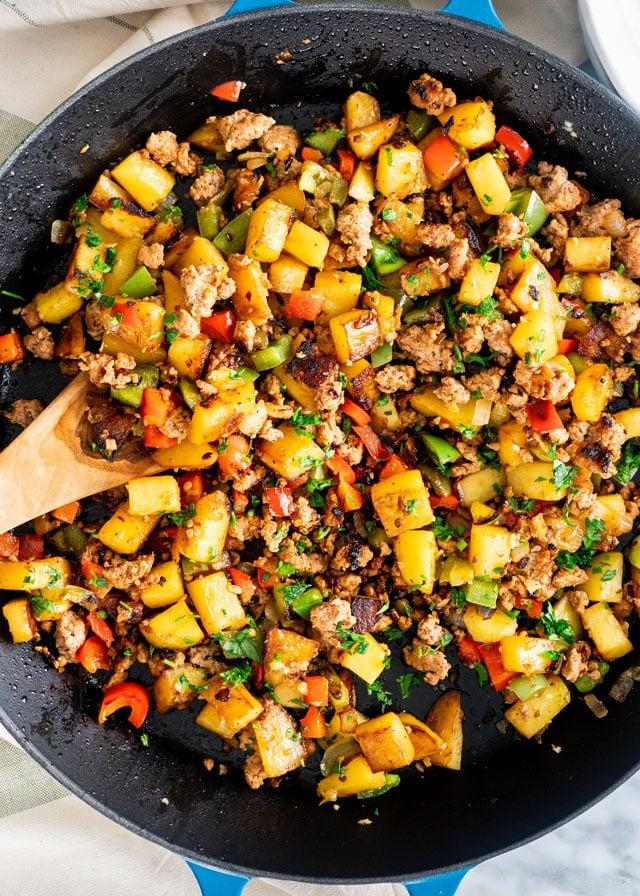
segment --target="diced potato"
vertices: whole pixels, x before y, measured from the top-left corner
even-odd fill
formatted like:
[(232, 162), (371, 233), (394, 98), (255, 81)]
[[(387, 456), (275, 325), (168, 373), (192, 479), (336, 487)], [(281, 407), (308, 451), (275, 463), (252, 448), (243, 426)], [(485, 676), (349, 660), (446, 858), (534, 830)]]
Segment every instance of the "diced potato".
[(111, 175), (134, 199), (145, 211), (153, 211), (169, 195), (175, 184), (174, 176), (140, 151), (135, 151), (112, 169)]
[[(137, 261), (139, 250), (143, 244), (141, 239), (136, 237), (122, 240), (117, 244), (117, 253), (110, 272), (105, 273), (104, 277), (103, 294), (108, 295), (119, 296), (123, 284), (129, 279), (139, 266)], [(166, 287), (165, 290), (165, 308), (171, 311), (166, 302)]]
[(389, 651), (387, 646), (380, 643), (369, 633), (364, 633), (361, 642), (358, 638), (358, 643), (342, 653), (338, 661), (343, 666), (369, 684), (373, 683), (384, 670)]
[(272, 262), (279, 258), (284, 247), (290, 229), (295, 219), (295, 214), (292, 208), (273, 198), (268, 198), (252, 212), (249, 222), (245, 252), (248, 257), (259, 262)]
[(186, 248), (170, 266), (166, 257), (164, 266), (171, 267), (177, 276), (186, 268), (192, 266), (198, 267), (206, 264), (211, 265), (222, 274), (226, 274), (228, 269), (227, 261), (210, 240), (200, 236), (194, 236)]
[(580, 615), (570, 602), (569, 595), (565, 593), (553, 604), (553, 610), (556, 618), (564, 620), (569, 623), (574, 633), (576, 640), (579, 639), (583, 632), (583, 625)]
[(276, 292), (285, 294), (289, 294), (296, 290), (302, 289), (304, 285), (308, 270), (308, 266), (302, 262), (286, 254), (282, 254), (278, 259), (271, 263), (269, 270), (269, 280), (271, 284), (271, 288)]
[(235, 589), (222, 571), (218, 571), (209, 575), (196, 578), (187, 584), (187, 590), (207, 634), (212, 635), (228, 629), (240, 629), (246, 625), (247, 617)]
[(288, 206), (297, 212), (301, 215), (304, 213), (306, 206), (306, 198), (303, 192), (295, 181), (288, 181), (277, 188), (258, 201), (258, 205), (261, 205), (268, 200), (275, 200)]
[(155, 224), (155, 219), (142, 213), (135, 205), (123, 205), (122, 206), (105, 210), (100, 218), (103, 226), (124, 238), (142, 238), (152, 230)]
[[(225, 398), (217, 396), (209, 400), (207, 405), (199, 404), (194, 408), (189, 432), (189, 440), (196, 445), (205, 445), (211, 442), (216, 441), (235, 431), (245, 414), (255, 409), (255, 397), (247, 402), (246, 397), (238, 395), (241, 400), (234, 404)], [(228, 390), (231, 395), (238, 394), (232, 390)]]
[(114, 355), (123, 352), (129, 354), (139, 363), (159, 363), (165, 360), (166, 354), (163, 344), (165, 310), (162, 306), (150, 301), (140, 300), (129, 300), (126, 304), (131, 310), (131, 317), (110, 317), (103, 338), (102, 351)]
[(613, 415), (615, 421), (624, 427), (627, 439), (640, 437), (640, 408), (630, 408), (620, 411)]
[[(94, 284), (96, 288), (101, 285), (102, 273), (98, 268), (105, 264), (106, 253), (109, 246), (103, 239), (98, 246), (89, 245), (86, 235), (82, 234), (72, 250), (68, 265), (64, 284), (67, 291), (77, 293), (83, 297), (87, 291), (88, 284)], [(49, 297), (49, 302), (54, 306), (58, 303), (65, 304), (68, 300), (60, 293), (55, 293), (53, 300)], [(47, 310), (45, 301), (42, 306)], [(114, 236), (114, 241), (118, 238)]]
[(349, 197), (357, 201), (368, 203), (372, 202), (375, 197), (375, 180), (373, 170), (369, 163), (360, 161), (357, 166), (349, 184), (349, 188), (348, 193)]
[(208, 444), (196, 445), (186, 440), (172, 447), (154, 451), (153, 460), (159, 466), (165, 468), (190, 470), (197, 469), (206, 469), (212, 466), (216, 462), (218, 455), (216, 448)]
[(564, 267), (566, 271), (593, 272), (601, 272), (609, 270), (611, 263), (611, 236), (589, 236), (587, 237), (569, 237), (565, 243), (564, 258)]
[(550, 639), (532, 636), (525, 634), (515, 634), (503, 638), (500, 643), (500, 650), (504, 667), (507, 671), (518, 672), (529, 675), (534, 673), (546, 671), (554, 661), (553, 656), (557, 649), (557, 642)]
[(224, 141), (219, 132), (215, 118), (211, 118), (198, 128), (188, 137), (188, 141), (196, 146), (211, 152), (220, 152), (224, 151)]
[(544, 501), (560, 501), (566, 496), (567, 488), (556, 488), (553, 479), (553, 466), (551, 462), (535, 461), (530, 463), (520, 464), (507, 472), (507, 480), (516, 497), (521, 497)]
[(555, 283), (548, 270), (533, 255), (529, 255), (524, 264), (524, 268), (517, 281), (511, 290), (510, 297), (514, 304), (525, 313), (538, 310), (546, 313), (553, 323), (555, 335), (558, 339), (562, 338), (567, 320), (567, 312), (560, 303), (557, 294)]
[(139, 627), (142, 634), (148, 642), (158, 649), (164, 649), (183, 650), (187, 647), (200, 643), (205, 637), (196, 619), (195, 615), (185, 599), (182, 599), (161, 612), (141, 622)]
[(375, 510), (388, 536), (394, 537), (408, 531), (419, 529), (433, 522), (434, 517), (426, 487), (419, 470), (409, 470), (384, 479), (371, 487), (371, 499)]
[(473, 640), (482, 643), (495, 643), (509, 636), (514, 635), (518, 626), (517, 619), (512, 618), (501, 609), (496, 609), (490, 616), (486, 617), (482, 609), (474, 605), (467, 605), (463, 615), (463, 620), (469, 634)]
[(325, 234), (312, 228), (300, 221), (295, 221), (290, 230), (284, 246), (285, 251), (310, 267), (322, 269), (329, 247), (329, 240)]
[(530, 366), (538, 366), (556, 356), (558, 352), (558, 344), (555, 327), (554, 320), (546, 311), (541, 309), (528, 312), (523, 315), (513, 331), (509, 339), (511, 345), (518, 356)]
[(129, 500), (129, 512), (134, 515), (143, 516), (154, 514), (160, 514), (179, 511), (181, 506), (180, 491), (177, 480), (173, 476), (161, 475), (159, 476), (139, 477), (131, 480), (126, 484)]
[(380, 334), (384, 337), (395, 330), (396, 324), (395, 303), (392, 297), (381, 293), (377, 291), (369, 291), (364, 293), (362, 300), (363, 305), (375, 311)]
[(498, 487), (502, 487), (506, 482), (506, 473), (502, 470), (495, 470), (491, 468), (484, 468), (468, 475), (458, 481), (457, 486), (460, 497), (461, 504), (466, 507), (470, 507), (475, 503), (484, 503), (495, 498)]
[(356, 728), (355, 737), (369, 765), (373, 771), (388, 771), (409, 765), (414, 759), (415, 754), (412, 742), (406, 729), (401, 720), (396, 713), (389, 712), (363, 723)]
[(296, 730), (292, 717), (281, 707), (274, 705), (267, 710), (252, 724), (258, 751), (266, 777), (279, 777), (293, 770), (303, 764), (305, 756), (304, 748), (299, 734)]
[(426, 259), (405, 264), (400, 270), (400, 285), (405, 294), (410, 297), (423, 297), (450, 287), (450, 278), (448, 272), (441, 270)]
[(283, 364), (273, 370), (273, 372), (289, 395), (305, 409), (311, 411), (317, 410), (315, 394), (315, 390), (298, 379), (288, 371), (287, 364)]
[(284, 424), (279, 427), (284, 436), (274, 441), (263, 441), (258, 444), (257, 452), (261, 461), (281, 476), (289, 480), (294, 480), (305, 473), (309, 473), (312, 467), (324, 462), (325, 458), (324, 452), (311, 437), (299, 432), (290, 424)]
[(344, 108), (347, 131), (363, 128), (375, 123), (379, 122), (381, 117), (379, 104), (376, 98), (369, 94), (363, 91), (356, 91), (347, 98)]
[(367, 717), (352, 707), (351, 707), (336, 714), (339, 720), (338, 732), (344, 734), (354, 734), (358, 725), (367, 720)]
[(377, 398), (371, 409), (372, 424), (375, 432), (384, 432), (385, 430), (396, 431), (403, 429), (403, 425), (395, 401), (388, 395), (384, 395), (379, 398)]
[(428, 530), (403, 531), (398, 537), (395, 544), (395, 551), (396, 559), (402, 578), (412, 591), (417, 590), (425, 594), (432, 594), (435, 578), (435, 567), (438, 550), (434, 534)]
[(361, 309), (353, 309), (355, 310), (330, 318), (329, 325), (339, 363), (352, 363), (366, 357), (380, 344), (381, 338), (377, 316), (373, 311)]
[(422, 153), (414, 144), (408, 141), (398, 141), (394, 143), (381, 146), (379, 150), (376, 173), (376, 185), (379, 192), (386, 196), (393, 196), (399, 199), (403, 199), (412, 194), (424, 192), (427, 187), (427, 180)]
[(377, 200), (374, 211), (384, 220), (385, 231), (388, 231), (390, 236), (400, 241), (400, 251), (402, 255), (405, 246), (414, 248), (420, 244), (419, 230), (424, 218), (424, 196), (414, 196), (403, 201), (395, 197), (388, 197)]
[(563, 680), (557, 676), (550, 676), (548, 686), (525, 701), (518, 702), (510, 707), (505, 712), (505, 717), (521, 735), (527, 738), (534, 737), (543, 731), (557, 714), (570, 703), (570, 692)]
[(115, 199), (126, 205), (132, 201), (132, 197), (110, 177), (108, 173), (104, 172), (99, 177), (94, 187), (89, 195), (89, 202), (103, 211), (111, 207), (111, 200)]
[(601, 656), (607, 661), (612, 661), (620, 658), (633, 650), (633, 646), (626, 634), (621, 624), (607, 604), (603, 602), (599, 602), (592, 605), (582, 612), (582, 622)]
[(201, 333), (193, 336), (177, 336), (170, 345), (168, 351), (168, 360), (170, 365), (175, 368), (179, 375), (195, 380), (201, 376), (203, 369), (211, 350), (212, 342), (205, 334)]
[(2, 608), (3, 615), (7, 623), (13, 643), (24, 643), (33, 640), (37, 635), (37, 630), (34, 618), (30, 607), (29, 600), (25, 598), (16, 598), (5, 603)]
[(176, 709), (186, 709), (194, 699), (208, 688), (206, 670), (190, 663), (186, 663), (175, 668), (168, 667), (155, 678), (153, 687), (155, 706), (160, 715)]
[(456, 587), (469, 583), (473, 580), (473, 571), (471, 565), (467, 560), (456, 555), (451, 555), (442, 560), (439, 566), (438, 575), (438, 581), (449, 584)]
[(512, 544), (512, 533), (504, 527), (490, 524), (472, 524), (469, 542), (468, 555), (475, 577), (498, 578), (509, 561)]
[(69, 291), (66, 286), (67, 282), (63, 281), (46, 291), (37, 293), (34, 301), (41, 320), (46, 323), (57, 324), (71, 316), (83, 306), (83, 297), (76, 292)]
[(471, 518), (474, 523), (482, 523), (487, 521), (495, 515), (495, 508), (486, 503), (476, 501), (471, 504), (469, 509), (471, 513)]
[(315, 658), (318, 652), (318, 643), (312, 639), (303, 636), (292, 630), (274, 627), (269, 629), (265, 637), (264, 656), (265, 680), (272, 685), (277, 685), (305, 671), (310, 662)]
[(206, 701), (205, 705), (196, 717), (196, 723), (228, 741), (257, 719), (263, 713), (263, 707), (260, 701), (253, 696), (243, 684), (239, 684), (232, 687), (226, 684), (221, 676), (216, 676), (210, 683), (208, 690), (203, 695)]
[(150, 574), (150, 578), (154, 583), (143, 588), (140, 593), (140, 599), (147, 607), (154, 609), (169, 606), (184, 597), (184, 585), (180, 565), (175, 561), (171, 560), (155, 565)]
[(300, 709), (306, 706), (301, 688), (305, 687), (304, 682), (300, 679), (287, 679), (273, 687), (273, 696), (276, 702), (286, 708), (291, 708)]
[(347, 136), (351, 149), (359, 159), (364, 160), (372, 158), (381, 147), (392, 139), (398, 127), (400, 120), (399, 115), (395, 115), (390, 118), (348, 131)]
[(447, 127), (447, 133), (451, 139), (468, 150), (475, 150), (493, 143), (496, 130), (495, 116), (487, 102), (483, 100), (474, 100), (456, 104), (452, 109), (446, 109), (438, 118), (441, 124)]
[(16, 591), (38, 591), (44, 589), (52, 589), (60, 591), (68, 584), (71, 576), (71, 564), (66, 558), (58, 557), (51, 557), (46, 559), (25, 561), (7, 560), (0, 560), (0, 589)]
[(230, 506), (228, 497), (221, 491), (215, 491), (209, 494), (205, 495), (196, 502), (196, 514), (193, 520), (193, 527), (188, 531), (184, 528), (180, 528), (173, 544), (174, 559), (178, 559), (180, 554), (196, 562), (212, 562), (221, 558), (224, 549), (230, 518)]
[(427, 417), (439, 418), (449, 424), (452, 428), (467, 427), (474, 427), (474, 422), (476, 418), (477, 400), (472, 400), (461, 405), (446, 403), (433, 394), (433, 390), (427, 389), (411, 396), (410, 403), (412, 408)]
[(54, 594), (50, 588), (42, 589), (41, 595), (46, 599), (43, 601), (36, 600), (31, 602), (31, 609), (37, 622), (52, 621), (56, 621), (69, 609), (73, 606), (72, 601), (65, 596), (76, 590), (82, 592), (83, 599), (86, 598), (86, 590), (75, 586), (65, 586), (62, 591), (53, 589)]
[(396, 714), (405, 727), (409, 729), (408, 733), (414, 749), (414, 761), (431, 757), (434, 753), (439, 752), (446, 748), (446, 744), (439, 735), (425, 724), (409, 713), (403, 712)]
[(511, 192), (508, 184), (497, 161), (491, 153), (487, 153), (469, 162), (465, 170), (484, 212), (490, 215), (500, 215), (506, 210), (511, 198)]
[(323, 324), (332, 318), (353, 310), (357, 304), (362, 287), (362, 275), (347, 271), (320, 271), (316, 273), (313, 291), (321, 295), (323, 299), (322, 313), (318, 320)]
[(601, 273), (588, 273), (583, 276), (582, 283), (582, 297), (585, 302), (592, 303), (602, 303), (615, 304), (640, 301), (640, 285), (616, 271), (608, 271)]
[(608, 403), (613, 396), (613, 377), (611, 371), (607, 365), (602, 363), (597, 363), (586, 367), (577, 377), (575, 387), (571, 395), (571, 405), (578, 420), (598, 423)]
[(431, 764), (453, 770), (460, 770), (462, 763), (463, 731), (462, 725), (463, 715), (461, 707), (461, 700), (459, 692), (451, 690), (443, 694), (430, 709), (426, 718), (426, 723), (445, 743), (446, 747), (433, 754), (430, 758)]
[(367, 792), (379, 790), (386, 784), (386, 777), (384, 772), (373, 772), (363, 756), (357, 756), (345, 765), (340, 774), (333, 773), (319, 780), (317, 787), (317, 793), (324, 802), (334, 802), (339, 799)]
[(596, 504), (599, 518), (604, 522), (607, 533), (616, 536), (627, 534), (633, 530), (633, 516), (627, 511), (623, 497), (619, 494), (596, 496)]
[(550, 360), (549, 365), (553, 365), (556, 367), (561, 367), (575, 383), (576, 374), (572, 364), (568, 357), (565, 355), (558, 355)]
[(609, 552), (605, 553), (599, 553), (595, 555), (588, 569), (588, 580), (579, 587), (585, 592), (590, 602), (603, 601), (610, 603), (616, 603), (622, 601), (622, 593), (624, 558), (622, 552)]
[(500, 274), (500, 265), (493, 262), (482, 263), (479, 259), (474, 259), (466, 272), (460, 285), (459, 298), (460, 303), (478, 306), (485, 299), (492, 296)]
[(144, 516), (134, 514), (129, 510), (128, 502), (124, 502), (102, 526), (97, 534), (97, 538), (107, 547), (117, 553), (128, 554), (136, 553), (140, 549), (159, 521), (161, 514), (157, 513)]

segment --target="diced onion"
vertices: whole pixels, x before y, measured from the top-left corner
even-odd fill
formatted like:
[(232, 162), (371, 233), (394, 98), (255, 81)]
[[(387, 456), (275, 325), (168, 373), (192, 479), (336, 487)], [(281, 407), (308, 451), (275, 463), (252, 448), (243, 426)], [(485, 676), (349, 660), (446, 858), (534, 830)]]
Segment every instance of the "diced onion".
[(594, 694), (589, 693), (585, 695), (584, 700), (589, 709), (598, 719), (602, 719), (608, 714), (608, 710), (605, 706)]
[(492, 402), (487, 399), (478, 399), (475, 404), (472, 422), (474, 426), (483, 426), (488, 424), (490, 420), (492, 406)]
[(633, 666), (622, 673), (610, 689), (609, 696), (617, 702), (624, 702), (628, 697), (636, 681), (640, 681), (640, 666)]
[(170, 207), (176, 204), (177, 198), (176, 194), (174, 192), (170, 192), (169, 194), (163, 201), (159, 203), (158, 208), (165, 208)]
[(345, 764), (361, 751), (354, 737), (345, 735), (337, 737), (335, 741), (328, 747), (323, 756), (320, 763), (320, 767), (322, 774), (326, 777), (333, 773), (338, 764)]
[(50, 238), (51, 242), (56, 245), (62, 245), (69, 241), (72, 231), (71, 225), (68, 220), (57, 219), (52, 222)]

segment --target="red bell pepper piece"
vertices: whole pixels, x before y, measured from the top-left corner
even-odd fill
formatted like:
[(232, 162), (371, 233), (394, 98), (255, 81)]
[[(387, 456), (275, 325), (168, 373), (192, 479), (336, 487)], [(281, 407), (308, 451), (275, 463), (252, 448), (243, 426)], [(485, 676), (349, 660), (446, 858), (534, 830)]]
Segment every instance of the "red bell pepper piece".
[(301, 152), (302, 159), (308, 161), (321, 162), (324, 158), (323, 154), (318, 150), (312, 147), (304, 146)]
[(216, 312), (209, 316), (201, 319), (201, 331), (210, 338), (228, 344), (232, 344), (234, 340), (234, 334), (237, 321), (236, 316), (231, 309)]
[(265, 590), (271, 590), (278, 582), (278, 578), (273, 571), (262, 567), (256, 567), (257, 577), (257, 582), (260, 587)]
[(98, 722), (103, 725), (107, 718), (120, 709), (126, 708), (130, 710), (128, 718), (129, 723), (139, 729), (146, 719), (150, 708), (150, 698), (147, 689), (140, 684), (134, 682), (126, 681), (107, 688), (104, 694), (98, 717)]
[(44, 558), (45, 552), (44, 539), (42, 535), (28, 534), (19, 536), (19, 541), (18, 560), (39, 560)]
[(263, 686), (265, 675), (265, 670), (264, 665), (256, 662), (252, 662), (252, 668), (254, 683), (255, 687), (259, 689)]
[(0, 557), (5, 558), (17, 558), (19, 550), (19, 541), (18, 537), (10, 533), (0, 534)]
[(376, 461), (387, 461), (391, 456), (391, 451), (383, 445), (376, 433), (368, 425), (354, 426), (354, 432), (358, 435), (372, 459)]
[(210, 89), (210, 94), (215, 97), (222, 100), (233, 103), (238, 102), (242, 91), (247, 85), (245, 81), (234, 80), (221, 83)]
[(107, 621), (101, 617), (94, 608), (89, 613), (87, 619), (92, 632), (109, 648), (112, 644), (115, 636), (111, 627)]
[(0, 336), (0, 364), (11, 363), (18, 361), (25, 357), (25, 350), (20, 335), (14, 331)]
[(199, 500), (205, 494), (205, 487), (204, 478), (202, 472), (197, 470), (186, 473), (179, 477), (178, 480), (181, 496), (181, 506), (185, 508)]
[(302, 736), (306, 739), (320, 739), (326, 737), (327, 733), (327, 726), (325, 718), (320, 708), (316, 706), (310, 706), (306, 714), (300, 721)]
[(291, 318), (298, 318), (309, 321), (314, 321), (321, 313), (324, 300), (322, 296), (310, 290), (303, 290), (299, 289), (292, 292), (284, 309), (284, 316)]
[(243, 513), (248, 508), (249, 502), (249, 497), (244, 493), (232, 488), (232, 504), (233, 510), (237, 513)]
[(402, 472), (408, 471), (411, 468), (397, 455), (393, 453), (379, 474), (379, 480), (382, 481), (395, 475)]
[(111, 312), (112, 316), (118, 318), (121, 325), (136, 329), (140, 328), (141, 323), (138, 310), (135, 302), (130, 303), (116, 302), (113, 306)]
[(280, 518), (292, 516), (295, 508), (295, 505), (292, 493), (288, 487), (272, 487), (264, 489), (264, 495), (268, 507), (273, 516)]
[(461, 660), (469, 665), (473, 665), (477, 663), (482, 662), (482, 658), (479, 649), (478, 645), (471, 637), (467, 636), (458, 644), (458, 652)]
[(223, 441), (219, 443), (218, 448), (219, 453), (218, 460), (218, 466), (220, 471), (225, 478), (234, 479), (241, 473), (245, 471), (251, 463), (250, 456), (250, 445), (249, 441), (245, 436), (238, 434), (234, 434), (229, 436)]
[(352, 419), (357, 426), (367, 426), (371, 421), (371, 417), (361, 406), (351, 399), (347, 397), (340, 409), (341, 413), (345, 414)]
[(156, 449), (172, 447), (177, 444), (179, 439), (165, 435), (156, 425), (145, 425), (143, 432), (143, 441), (145, 446)]
[(98, 670), (104, 670), (112, 668), (106, 645), (100, 638), (94, 635), (88, 638), (81, 647), (77, 650), (75, 659), (85, 670), (91, 674), (95, 674)]
[(356, 480), (356, 475), (354, 471), (342, 455), (336, 453), (327, 459), (326, 465), (340, 480), (350, 484), (354, 484)]
[(531, 598), (526, 598), (519, 595), (515, 597), (514, 604), (517, 609), (525, 611), (530, 618), (538, 619), (541, 617), (543, 610), (543, 602), (537, 599)]
[(102, 588), (91, 583), (96, 580), (104, 578), (104, 568), (99, 564), (90, 560), (85, 560), (81, 562), (81, 567), (82, 575), (88, 588), (95, 591), (104, 591), (106, 585)]
[(73, 501), (52, 511), (52, 516), (57, 519), (68, 524), (72, 524), (78, 515), (81, 509), (81, 505), (79, 501)]
[(358, 510), (363, 506), (364, 500), (361, 492), (352, 484), (340, 478), (336, 491), (339, 500), (342, 508), (345, 512), (349, 512)]
[(167, 396), (166, 390), (156, 388), (147, 387), (143, 391), (140, 409), (141, 416), (144, 424), (159, 427), (163, 426), (167, 420), (172, 406), (170, 401)]
[(512, 163), (519, 168), (523, 167), (533, 155), (533, 150), (527, 141), (519, 134), (509, 126), (503, 125), (497, 131), (495, 137), (495, 142), (503, 145)]
[(340, 149), (337, 151), (338, 161), (338, 168), (340, 175), (348, 181), (350, 181), (355, 171), (356, 165), (356, 158), (352, 151)]
[(577, 351), (579, 342), (576, 338), (563, 338), (558, 341), (558, 348), (557, 355), (566, 355), (573, 352)]
[(241, 589), (241, 597), (248, 601), (255, 593), (256, 586), (251, 576), (247, 573), (235, 567), (231, 567), (227, 571), (232, 583)]
[(455, 510), (459, 504), (459, 499), (455, 494), (444, 496), (429, 495), (429, 501), (432, 509), (443, 508), (450, 510)]
[(441, 134), (423, 151), (423, 158), (425, 167), (430, 174), (439, 179), (448, 180), (455, 176), (463, 166), (463, 161), (459, 149), (448, 136)]
[(554, 266), (549, 272), (554, 280), (557, 285), (562, 278), (563, 274), (562, 269), (558, 266)]
[(329, 683), (327, 677), (320, 675), (305, 676), (304, 681), (306, 688), (304, 692), (304, 702), (309, 705), (319, 707), (327, 706), (329, 702)]
[(477, 644), (478, 649), (489, 674), (493, 687), (498, 691), (504, 690), (507, 686), (510, 680), (515, 677), (517, 673), (512, 672), (505, 670), (502, 660), (499, 643), (492, 644)]
[(527, 404), (526, 409), (531, 427), (536, 431), (542, 433), (547, 433), (560, 428), (565, 428), (553, 404), (550, 400), (537, 400)]

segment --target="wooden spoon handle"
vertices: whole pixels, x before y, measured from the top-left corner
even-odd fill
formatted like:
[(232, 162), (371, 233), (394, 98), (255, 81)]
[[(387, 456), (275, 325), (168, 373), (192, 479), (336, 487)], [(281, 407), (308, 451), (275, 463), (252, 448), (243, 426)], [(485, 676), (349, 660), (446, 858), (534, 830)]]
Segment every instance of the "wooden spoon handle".
[(56, 398), (0, 455), (0, 533), (6, 531), (65, 504), (125, 483), (131, 478), (157, 471), (157, 466), (147, 457), (136, 463), (129, 461), (111, 461), (86, 455), (82, 450), (77, 434), (78, 424), (86, 407), (88, 380), (87, 374), (80, 374)]

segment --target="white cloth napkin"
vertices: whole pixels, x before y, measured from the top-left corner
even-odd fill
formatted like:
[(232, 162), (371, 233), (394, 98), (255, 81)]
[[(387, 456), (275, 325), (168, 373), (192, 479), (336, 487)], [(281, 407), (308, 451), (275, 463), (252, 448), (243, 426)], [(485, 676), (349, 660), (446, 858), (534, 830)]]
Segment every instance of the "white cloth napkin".
[[(185, 863), (176, 856), (129, 833), (70, 795), (11, 741), (0, 726), (0, 893), (4, 896), (130, 896), (151, 892), (156, 896), (198, 896), (200, 890)], [(0, 162), (28, 134), (32, 127), (78, 87), (108, 67), (149, 44), (222, 15), (229, 5), (228, 0), (184, 4), (178, 0), (0, 0)], [(573, 0), (496, 0), (496, 8), (508, 29), (578, 64), (586, 59)], [(404, 891), (398, 884), (375, 887), (317, 887), (293, 883), (253, 881), (244, 892), (249, 896), (274, 896), (283, 892), (303, 896), (397, 896)], [(460, 896), (491, 892), (490, 875), (478, 868), (461, 884)], [(443, 5), (439, 0), (412, 0), (415, 8), (436, 9)]]

